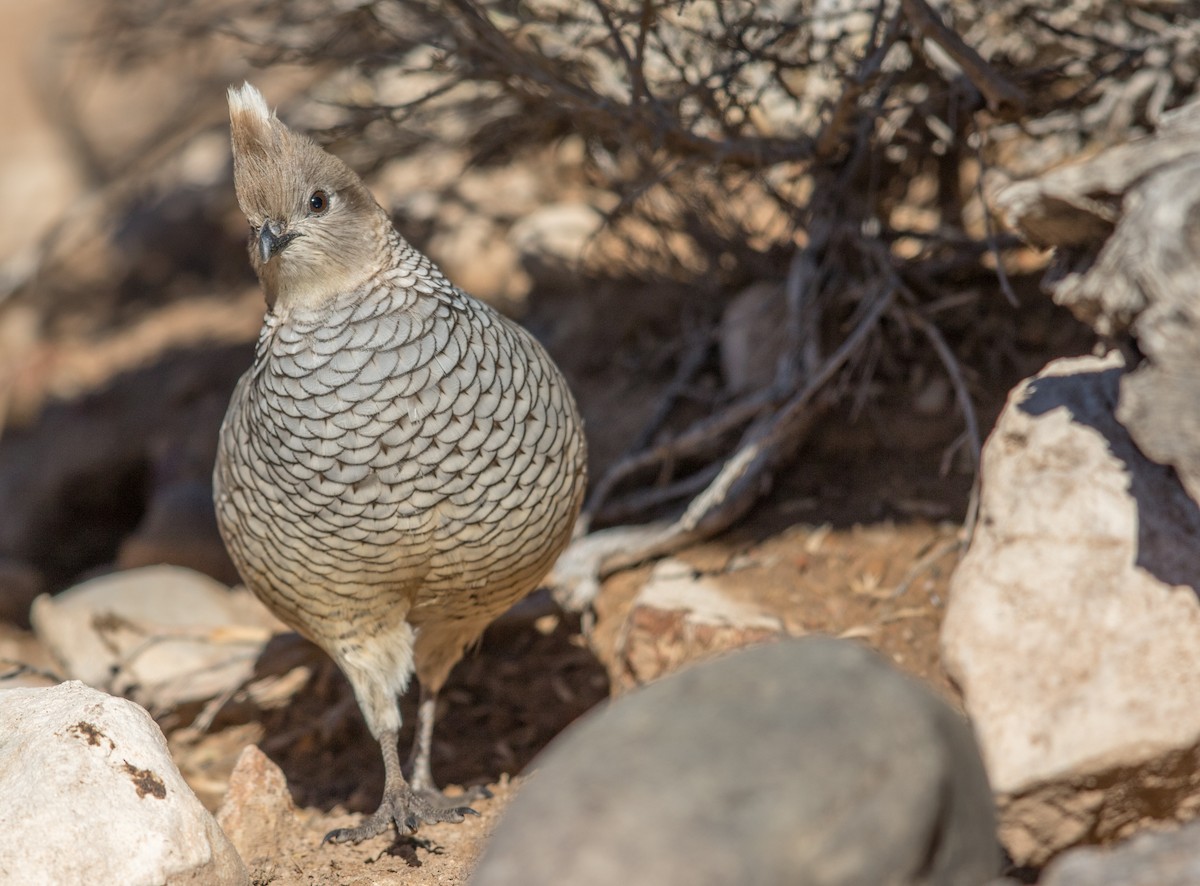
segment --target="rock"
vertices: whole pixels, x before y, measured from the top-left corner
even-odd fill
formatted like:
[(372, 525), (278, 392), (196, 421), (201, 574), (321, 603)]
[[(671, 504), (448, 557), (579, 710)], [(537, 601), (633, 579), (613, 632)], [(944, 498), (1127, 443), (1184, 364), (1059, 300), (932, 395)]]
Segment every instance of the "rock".
[(883, 883), (972, 886), (999, 873), (991, 793), (969, 727), (931, 691), (895, 671), (869, 650), (847, 641), (813, 637), (764, 645), (687, 669), (586, 715), (557, 739), (533, 764), (536, 769), (503, 817), (471, 881), (472, 886), (653, 884), (812, 883), (873, 886)]
[(285, 629), (246, 591), (233, 592), (207, 576), (179, 567), (157, 566), (115, 573), (87, 581), (55, 597), (43, 596), (34, 601), (32, 615), (35, 631), (68, 676), (133, 699), (160, 713), (187, 702), (207, 700), (243, 684), (252, 674), (256, 659), (272, 634)]
[(509, 232), (509, 241), (536, 276), (548, 276), (553, 279), (580, 266), (586, 248), (604, 224), (603, 215), (591, 204), (580, 202), (565, 202), (543, 206), (523, 217), (512, 226)]
[(184, 781), (170, 759), (164, 737), (147, 712), (128, 700), (114, 698), (73, 681), (51, 688), (14, 690), (0, 693), (0, 722), (5, 723), (0, 745), (0, 833), (0, 867), (6, 884), (89, 883), (154, 884), (249, 883), (247, 872), (232, 845)]
[(298, 826), (294, 805), (283, 771), (254, 745), (247, 745), (241, 753), (230, 777), (228, 790), (217, 814), (217, 822), (243, 858), (251, 862), (270, 852), (288, 839)]
[[(551, 198), (555, 186), (548, 181), (546, 173), (549, 167), (557, 177), (564, 177), (572, 167), (564, 165), (552, 147), (521, 156), (528, 158), (526, 162), (505, 164), (500, 166), (468, 165), (455, 181), (457, 194), (473, 212), (495, 219), (510, 219), (526, 215), (539, 209)], [(576, 168), (582, 158), (573, 158)]]
[(1193, 886), (1200, 881), (1200, 824), (1194, 823), (1171, 833), (1145, 833), (1110, 848), (1081, 848), (1066, 853), (1050, 864), (1039, 881), (1039, 886)]
[(783, 285), (763, 282), (755, 284), (742, 291), (729, 302), (722, 315), (719, 330), (719, 349), (722, 372), (728, 389), (733, 393), (745, 393), (766, 387), (774, 381), (780, 357), (788, 343), (787, 314)]
[(449, 148), (451, 142), (430, 148), (415, 148), (412, 153), (388, 159), (372, 180), (372, 187), (392, 214), (431, 226), (436, 225), (447, 203), (447, 195), (452, 194), (456, 183), (466, 174), (470, 165), (468, 153)]
[(1200, 512), (1172, 471), (1145, 458), (1113, 415), (1124, 362), (1115, 355), (1059, 360), (1014, 389), (984, 449), (980, 517), (971, 547), (953, 576), (942, 639), (944, 665), (961, 687), (980, 739), (993, 788), (1000, 794), (1003, 842), (1018, 863), (1041, 864), (1053, 854), (1082, 841), (1107, 841), (1129, 834), (1157, 818), (1193, 814), (1200, 799), (1200, 779), (1194, 762), (1200, 753), (1200, 549)]
[(1106, 337), (1133, 335), (1143, 359), (1122, 381), (1117, 414), (1141, 450), (1153, 460), (1175, 467), (1192, 498), (1200, 502), (1200, 342), (1195, 334), (1200, 315), (1195, 289), (1200, 263), (1196, 248), (1200, 202), (1200, 100), (1194, 99), (1162, 116), (1154, 135), (1113, 146), (1080, 162), (1058, 166), (1035, 179), (995, 188), (994, 203), (1011, 226), (1032, 242), (1056, 247), (1055, 267), (1064, 270), (1046, 281), (1054, 298)]
[(722, 652), (782, 637), (785, 633), (784, 625), (777, 616), (760, 610), (752, 604), (732, 598), (716, 579), (697, 574), (693, 568), (681, 560), (668, 558), (656, 564), (650, 577), (635, 599), (619, 639), (610, 676), (615, 685), (631, 686), (646, 683), (678, 669), (683, 665)]

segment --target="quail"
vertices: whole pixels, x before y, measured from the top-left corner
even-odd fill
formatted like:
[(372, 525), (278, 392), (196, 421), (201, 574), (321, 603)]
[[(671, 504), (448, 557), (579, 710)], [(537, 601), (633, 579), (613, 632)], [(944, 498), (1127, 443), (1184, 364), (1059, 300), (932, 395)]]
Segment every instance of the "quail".
[[(356, 827), (336, 829), (325, 840), (358, 842), (385, 832), (411, 833), (423, 824), (462, 820), (472, 809), (436, 790), (429, 763), (437, 695), (454, 664), (496, 616), (537, 586), (569, 539), (584, 494), (586, 449), (580, 417), (568, 386), (550, 356), (527, 331), (451, 284), (431, 261), (402, 238), (360, 178), (343, 162), (283, 124), (252, 85), (229, 89), (235, 191), (251, 227), (249, 255), (268, 306), (251, 368), (239, 380), (222, 426), (214, 475), (215, 506), (223, 539), (246, 585), (282, 620), (325, 650), (344, 672), (383, 755), (386, 788), (379, 809)], [(398, 755), (399, 700), (414, 672), (420, 685), (417, 726), (406, 780)]]

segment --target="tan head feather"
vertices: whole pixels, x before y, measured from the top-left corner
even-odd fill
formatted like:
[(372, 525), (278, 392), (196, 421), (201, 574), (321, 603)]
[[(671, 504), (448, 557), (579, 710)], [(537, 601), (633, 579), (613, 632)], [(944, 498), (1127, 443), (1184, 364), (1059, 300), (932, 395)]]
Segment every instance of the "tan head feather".
[[(300, 306), (317, 308), (330, 298), (361, 285), (387, 261), (387, 242), (391, 227), (390, 220), (352, 169), (305, 136), (292, 131), (270, 110), (262, 94), (248, 83), (228, 91), (234, 164), (234, 179), (238, 201), (252, 228), (250, 259), (263, 285), (269, 306), (290, 309)], [(264, 227), (285, 245), (267, 255), (261, 247)], [(318, 211), (313, 209), (318, 193), (325, 205)]]

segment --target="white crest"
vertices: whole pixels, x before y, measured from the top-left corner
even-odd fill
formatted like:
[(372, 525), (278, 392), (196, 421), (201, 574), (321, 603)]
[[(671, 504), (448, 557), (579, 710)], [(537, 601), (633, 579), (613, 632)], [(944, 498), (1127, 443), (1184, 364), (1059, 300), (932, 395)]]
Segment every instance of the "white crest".
[(263, 95), (252, 85), (245, 81), (241, 88), (230, 87), (227, 94), (229, 107), (231, 116), (247, 115), (258, 118), (264, 123), (270, 120), (273, 115), (269, 108)]

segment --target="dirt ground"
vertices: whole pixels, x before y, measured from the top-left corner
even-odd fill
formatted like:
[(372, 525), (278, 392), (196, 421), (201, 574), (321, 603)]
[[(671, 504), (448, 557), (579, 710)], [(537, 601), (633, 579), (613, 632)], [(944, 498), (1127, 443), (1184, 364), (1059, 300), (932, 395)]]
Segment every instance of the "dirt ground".
[[(314, 676), (292, 702), (262, 721), (215, 729), (204, 736), (183, 728), (171, 734), (171, 749), (186, 778), (209, 808), (217, 811), (236, 758), (245, 744), (255, 742), (284, 770), (304, 827), (281, 845), (262, 845), (259, 859), (249, 859), (256, 883), (265, 884), (456, 884), (464, 882), (533, 756), (574, 719), (608, 696), (610, 681), (604, 665), (578, 632), (578, 620), (547, 616), (534, 623), (490, 630), (479, 649), (460, 664), (443, 696), (435, 738), (434, 774), (447, 786), (487, 784), (495, 796), (474, 804), (481, 817), (422, 829), (417, 838), (376, 839), (357, 846), (320, 846), (321, 836), (374, 809), (382, 788), (382, 764), (342, 675), (319, 652), (296, 638), (279, 638), (273, 651), (284, 662), (264, 667), (291, 667), (300, 659), (313, 665)], [(956, 524), (920, 522), (835, 527), (800, 523), (756, 541), (752, 524), (725, 539), (688, 550), (681, 557), (705, 572), (734, 571), (753, 587), (759, 603), (775, 600), (786, 604), (789, 634), (820, 632), (863, 640), (955, 702), (958, 698), (939, 666), (937, 638), (959, 534)], [(598, 650), (610, 650), (621, 612), (649, 572), (641, 568), (614, 577), (605, 588), (592, 641)], [(769, 521), (797, 504), (784, 500), (762, 516)], [(409, 698), (403, 713), (411, 725), (415, 711)], [(400, 741), (404, 749), (412, 735), (407, 730)]]
[[(205, 735), (185, 728), (172, 732), (171, 746), (184, 774), (210, 809), (217, 810), (236, 758), (245, 743), (256, 742), (284, 770), (304, 826), (281, 845), (262, 846), (260, 859), (247, 859), (259, 884), (463, 884), (535, 754), (576, 718), (617, 690), (621, 667), (613, 650), (630, 603), (650, 573), (649, 565), (611, 577), (597, 602), (595, 625), (586, 639), (576, 617), (543, 616), (532, 622), (513, 619), (500, 622), (455, 671), (443, 697), (435, 736), (434, 773), (445, 786), (488, 784), (495, 796), (474, 805), (481, 817), (422, 829), (418, 838), (376, 839), (358, 846), (320, 846), (323, 834), (375, 809), (382, 786), (382, 764), (342, 675), (319, 652), (294, 637), (276, 639), (259, 669), (285, 671), (302, 661), (312, 667), (312, 677), (291, 703), (258, 722), (215, 728)], [(744, 589), (757, 605), (782, 613), (788, 634), (825, 633), (866, 642), (958, 706), (960, 699), (939, 665), (938, 638), (951, 573), (960, 552), (969, 476), (939, 476), (940, 447), (882, 449), (865, 445), (844, 428), (819, 439), (782, 479), (775, 493), (748, 519), (723, 536), (678, 555), (699, 573), (723, 576), (726, 588)], [(405, 723), (413, 723), (412, 698), (404, 706)], [(856, 433), (874, 436), (867, 424)]]

